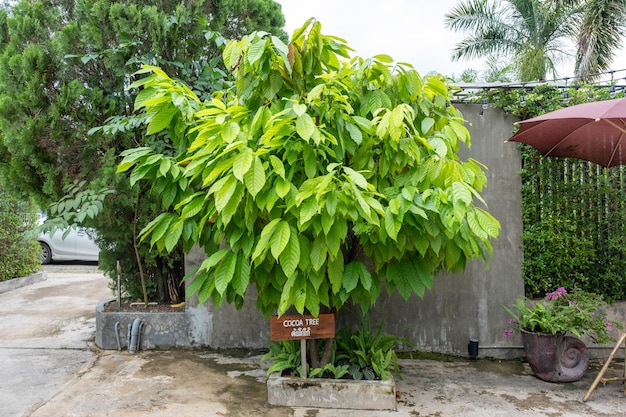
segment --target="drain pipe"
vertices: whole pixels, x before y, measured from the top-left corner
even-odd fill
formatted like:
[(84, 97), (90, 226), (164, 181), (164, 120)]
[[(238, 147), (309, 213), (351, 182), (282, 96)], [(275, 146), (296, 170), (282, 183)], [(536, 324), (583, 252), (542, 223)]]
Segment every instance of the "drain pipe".
[(128, 350), (131, 352), (136, 352), (139, 350), (140, 346), (141, 331), (143, 327), (143, 322), (137, 317), (130, 326), (129, 324), (128, 335)]
[(121, 345), (119, 334), (119, 325), (120, 325), (119, 321), (115, 323), (115, 328), (114, 326), (115, 331), (117, 346), (118, 350), (122, 350)]
[[(524, 345), (514, 345), (510, 346), (496, 345), (491, 345), (483, 346), (479, 344), (479, 340), (474, 338), (470, 338), (468, 344), (468, 356), (472, 359), (476, 359), (479, 354), (479, 350), (520, 350), (524, 349)], [(593, 344), (595, 345), (586, 346), (586, 350), (607, 350), (613, 347), (610, 345), (597, 345)]]

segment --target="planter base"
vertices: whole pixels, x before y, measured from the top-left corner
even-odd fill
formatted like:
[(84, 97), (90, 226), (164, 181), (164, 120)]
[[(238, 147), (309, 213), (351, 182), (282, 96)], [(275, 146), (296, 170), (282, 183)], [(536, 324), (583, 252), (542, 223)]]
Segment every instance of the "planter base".
[(282, 377), (277, 374), (272, 374), (267, 380), (268, 404), (273, 405), (300, 407), (373, 410), (396, 410), (396, 395), (395, 382), (393, 378), (383, 381), (364, 381), (325, 379), (304, 379), (293, 377)]
[(526, 331), (522, 329), (523, 342), (527, 360), (536, 377), (548, 382), (572, 382), (580, 380), (584, 375), (588, 367), (589, 361), (589, 357), (587, 349), (584, 343), (578, 338), (561, 334), (551, 335), (553, 334), (534, 333)]
[(140, 333), (140, 350), (186, 346), (190, 346), (189, 335), (189, 321), (184, 311), (167, 313), (161, 312), (150, 313), (134, 312), (105, 312), (104, 307), (111, 299), (99, 303), (96, 307), (96, 329), (95, 344), (102, 349), (117, 349), (128, 348), (128, 329), (135, 319), (141, 320), (143, 324)]

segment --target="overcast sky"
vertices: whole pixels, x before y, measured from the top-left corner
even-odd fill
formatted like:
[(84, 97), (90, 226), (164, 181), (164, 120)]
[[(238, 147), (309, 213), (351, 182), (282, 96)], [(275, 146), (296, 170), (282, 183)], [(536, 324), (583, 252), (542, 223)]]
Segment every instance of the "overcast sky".
[[(455, 44), (462, 40), (466, 35), (449, 31), (444, 26), (444, 17), (459, 1), (453, 0), (274, 0), (281, 4), (286, 20), (286, 29), (290, 36), (294, 29), (301, 27), (308, 18), (314, 17), (322, 23), (322, 33), (343, 37), (359, 56), (368, 57), (381, 53), (391, 55), (395, 61), (411, 63), (421, 75), (425, 75), (432, 71), (440, 72), (446, 75), (460, 75), (465, 69), (470, 68), (480, 71), (485, 69), (482, 60), (452, 62), (451, 55)], [(613, 62), (613, 70), (626, 70), (626, 53), (622, 50)], [(574, 68), (573, 58), (563, 64), (559, 73), (559, 77), (572, 76)], [(621, 78), (626, 77), (626, 71), (618, 73), (617, 77)]]

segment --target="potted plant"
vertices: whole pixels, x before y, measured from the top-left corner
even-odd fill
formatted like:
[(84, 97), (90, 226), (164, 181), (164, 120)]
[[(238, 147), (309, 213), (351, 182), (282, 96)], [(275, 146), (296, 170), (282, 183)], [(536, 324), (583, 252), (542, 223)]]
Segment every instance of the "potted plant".
[(503, 307), (512, 317), (508, 322), (515, 327), (505, 330), (505, 337), (518, 330), (522, 335), (527, 360), (536, 376), (543, 380), (553, 382), (571, 382), (581, 379), (588, 366), (589, 358), (585, 343), (579, 339), (584, 335), (596, 343), (606, 343), (612, 339), (608, 331), (614, 326), (619, 326), (617, 322), (609, 321), (603, 308), (606, 304), (601, 296), (576, 288), (570, 291), (561, 287), (547, 294), (542, 300), (531, 300), (525, 297), (518, 298), (512, 308)]
[[(380, 323), (376, 331), (372, 332), (369, 319), (364, 319), (358, 328), (346, 327), (339, 330), (333, 344), (330, 362), (322, 367), (316, 367), (307, 361), (308, 378), (303, 379), (300, 346), (297, 340), (284, 340), (272, 343), (268, 352), (261, 360), (271, 362), (268, 371), (268, 403), (274, 405), (314, 407), (319, 408), (343, 408), (381, 410), (396, 410), (396, 397), (395, 382), (392, 373), (399, 377), (399, 369), (395, 349), (397, 345), (410, 346), (409, 341), (383, 332), (383, 323)], [(318, 343), (316, 347), (321, 352), (324, 348), (323, 343)]]

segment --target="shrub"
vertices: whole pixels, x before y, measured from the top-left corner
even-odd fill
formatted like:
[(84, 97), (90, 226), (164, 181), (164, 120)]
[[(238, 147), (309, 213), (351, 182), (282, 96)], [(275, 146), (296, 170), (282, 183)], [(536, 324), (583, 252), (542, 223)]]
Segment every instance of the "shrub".
[(30, 274), (38, 270), (41, 264), (41, 252), (39, 244), (33, 235), (28, 233), (35, 225), (36, 219), (34, 207), (28, 203), (21, 202), (4, 191), (0, 191), (0, 282)]

